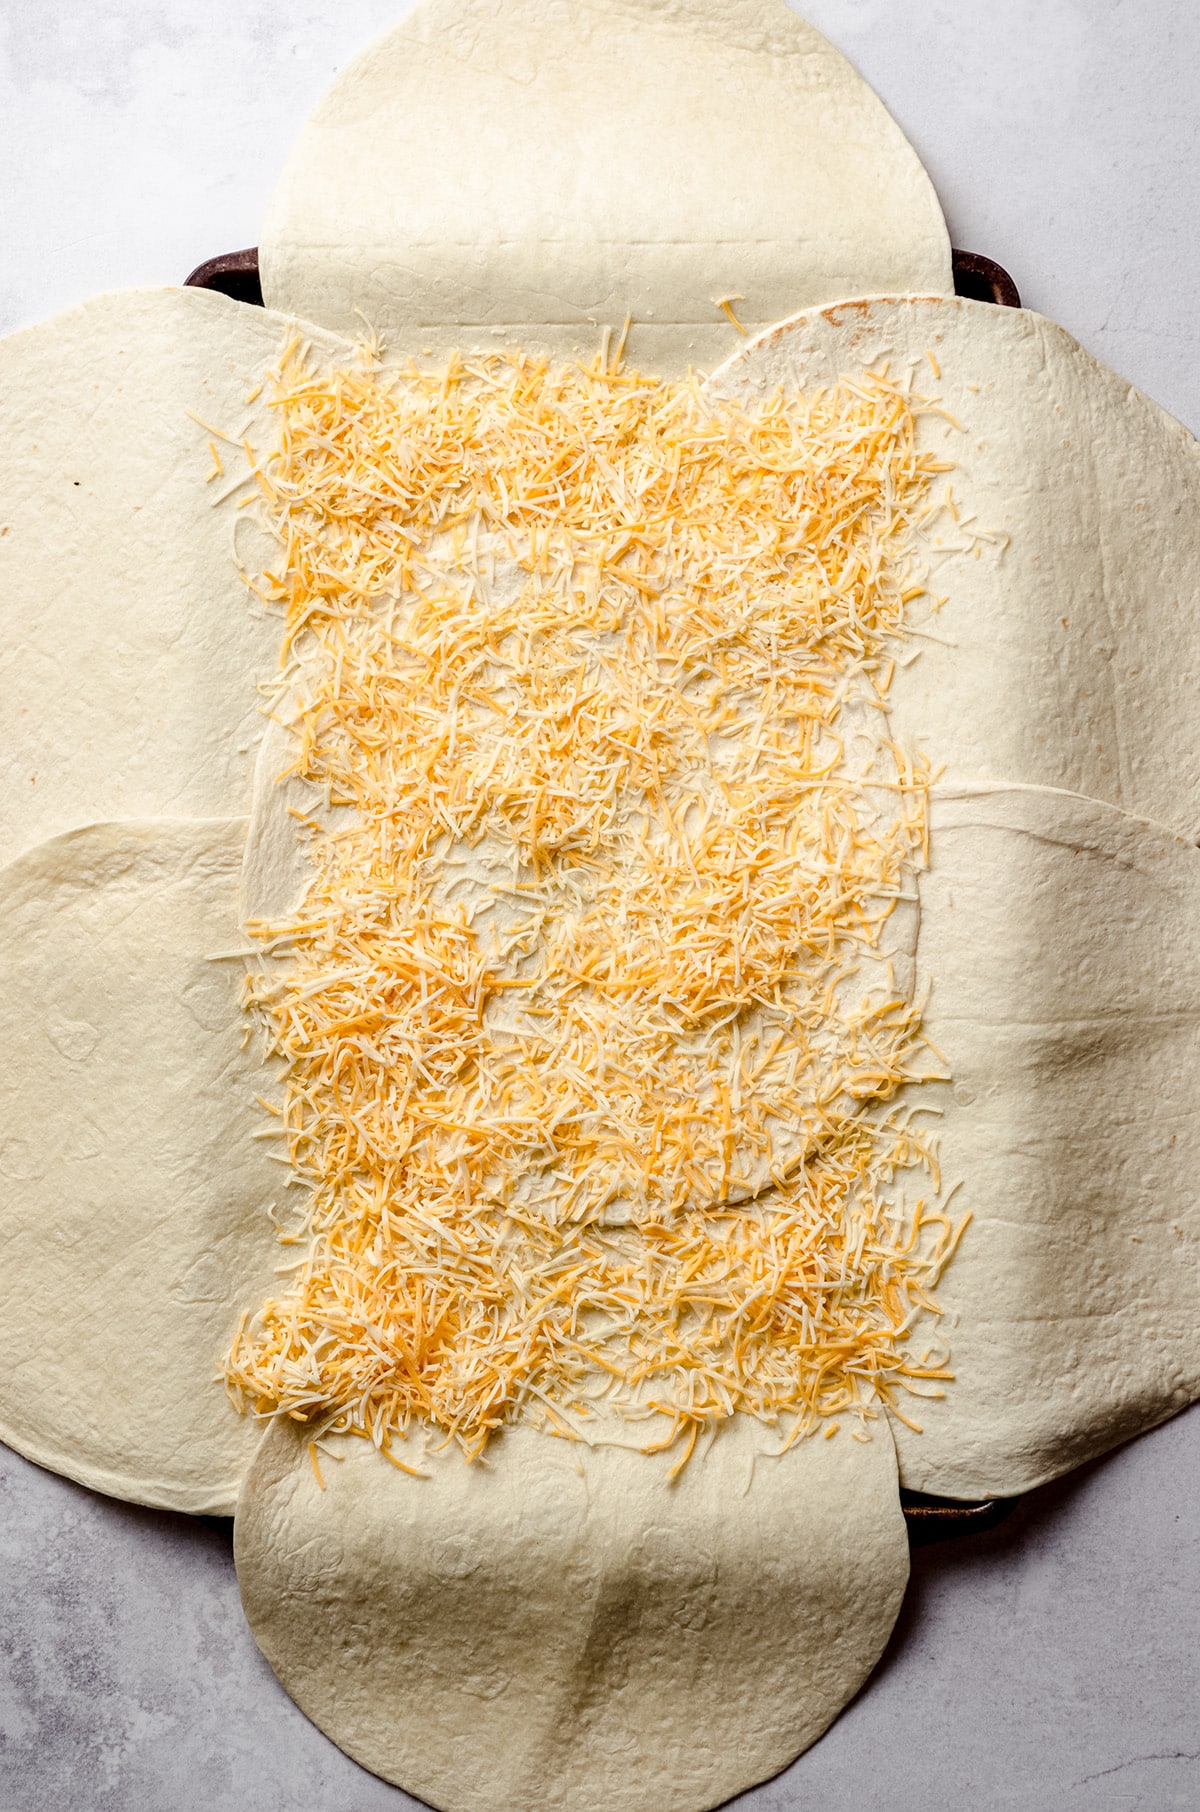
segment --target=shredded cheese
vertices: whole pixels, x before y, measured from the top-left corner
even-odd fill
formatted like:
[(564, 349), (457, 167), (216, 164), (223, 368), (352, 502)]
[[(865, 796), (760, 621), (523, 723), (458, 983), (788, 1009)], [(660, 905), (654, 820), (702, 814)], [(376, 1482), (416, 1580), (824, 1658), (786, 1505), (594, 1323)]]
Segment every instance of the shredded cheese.
[[(255, 466), (282, 558), (259, 588), (286, 609), (285, 674), (298, 745), (294, 773), (325, 800), (306, 820), (312, 882), (294, 917), (253, 927), (265, 947), (248, 989), (283, 1078), (275, 1115), (306, 1205), (286, 1237), (307, 1250), (293, 1285), (241, 1327), (227, 1366), (240, 1405), (389, 1443), (419, 1423), (478, 1451), (496, 1428), (522, 1418), (577, 1434), (601, 1413), (663, 1418), (666, 1444), (743, 1410), (802, 1435), (848, 1412), (860, 1424), (903, 1389), (936, 1393), (946, 1355), (914, 1353), (907, 1336), (962, 1228), (938, 1210), (930, 1145), (889, 1101), (928, 1072), (904, 931), (926, 845), (927, 774), (889, 741), (885, 706), (894, 646), (922, 589), (912, 549), (940, 464), (917, 450), (913, 400), (881, 371), (808, 395), (736, 407), (604, 362), (560, 368), (525, 355), (452, 363), (441, 373), (319, 372), (294, 345), (273, 378), (279, 442)], [(897, 1173), (925, 1168), (929, 1189), (906, 1214), (894, 1201)]]

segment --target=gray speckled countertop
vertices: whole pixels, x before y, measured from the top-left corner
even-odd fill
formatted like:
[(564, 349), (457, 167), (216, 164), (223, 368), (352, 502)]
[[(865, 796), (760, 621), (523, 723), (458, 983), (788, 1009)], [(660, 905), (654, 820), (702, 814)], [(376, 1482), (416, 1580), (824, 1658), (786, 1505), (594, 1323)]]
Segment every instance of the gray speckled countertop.
[[(887, 1655), (860, 1697), (792, 1770), (738, 1803), (761, 1812), (1166, 1812), (1200, 1805), (1200, 1409), (1026, 1500), (1002, 1528), (915, 1554), (911, 1592)], [(1017, 277), (1023, 296), (1192, 426), (1200, 429), (1200, 237), (1194, 226), (1200, 189), (1200, 9), (1190, 0), (808, 0), (802, 10), (863, 69), (913, 139), (937, 183), (956, 244), (996, 256)], [(111, 1503), (0, 1451), (0, 1812), (379, 1812), (415, 1803), (359, 1770), (309, 1725), (276, 1684), (241, 1618), (227, 1529)], [(144, 0), (4, 0), (0, 24), (0, 331), (105, 288), (181, 279), (203, 256), (255, 242), (263, 206), (294, 130), (345, 59), (403, 12), (403, 0), (204, 0), (187, 7)]]
[[(738, 1802), (761, 1812), (1190, 1812), (1200, 1801), (1200, 1535), (1195, 1512), (1200, 1474), (1200, 1412), (1193, 1411), (1138, 1443), (1024, 1500), (1007, 1523), (987, 1534), (915, 1552), (912, 1584), (890, 1647), (859, 1698), (792, 1770)], [(360, 1770), (308, 1723), (275, 1682), (241, 1615), (227, 1529), (103, 1500), (0, 1449), (0, 1807), (7, 1812), (382, 1812), (416, 1803)]]

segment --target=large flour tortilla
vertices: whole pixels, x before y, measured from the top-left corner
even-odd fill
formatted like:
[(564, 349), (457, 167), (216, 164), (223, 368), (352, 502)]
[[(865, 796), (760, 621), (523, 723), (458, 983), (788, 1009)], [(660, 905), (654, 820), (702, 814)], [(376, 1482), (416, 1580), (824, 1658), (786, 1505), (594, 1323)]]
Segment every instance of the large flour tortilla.
[(632, 315), (631, 358), (662, 373), (713, 365), (738, 342), (717, 302), (728, 296), (742, 322), (759, 327), (812, 303), (882, 291), (952, 291), (949, 242), (934, 192), (915, 154), (875, 96), (840, 53), (776, 0), (430, 0), (340, 75), (295, 146), (266, 218), (259, 248), (267, 304), (352, 335), (368, 320), (404, 355), (516, 344), (592, 354), (605, 324), (617, 330)]
[[(780, 325), (714, 374), (712, 388), (745, 396), (835, 382), (840, 375), (887, 360), (895, 377), (913, 369), (915, 388), (940, 402), (966, 431), (937, 416), (924, 418), (921, 442), (956, 462), (951, 481), (961, 517), (1009, 539), (1006, 549), (990, 546), (937, 560), (931, 588), (949, 600), (929, 625), (919, 660), (899, 671), (891, 695), (892, 728), (907, 746), (924, 748), (954, 781), (976, 777), (1054, 786), (1096, 797), (1194, 836), (1200, 829), (1200, 448), (1179, 424), (1084, 351), (1063, 329), (1031, 313), (956, 299), (877, 300), (807, 313)], [(962, 538), (951, 521), (937, 527), (947, 545)]]
[(766, 1433), (740, 1417), (672, 1486), (663, 1460), (618, 1448), (587, 1448), (524, 1429), (504, 1433), (482, 1464), (466, 1465), (457, 1449), (425, 1463), (430, 1479), (406, 1477), (359, 1440), (342, 1443), (342, 1462), (324, 1456), (320, 1490), (300, 1432), (279, 1424), (264, 1439), (239, 1502), (234, 1543), (244, 1606), (257, 1641), (300, 1708), (355, 1759), (435, 1806), (465, 1812), (701, 1812), (780, 1769), (824, 1730), (877, 1661), (897, 1612), (908, 1572), (907, 1544), (887, 1426), (877, 1424), (872, 1441), (809, 1439), (781, 1459), (753, 1458)]
[(245, 821), (163, 821), (96, 825), (48, 842), (0, 872), (0, 1046), (5, 1052), (0, 1111), (0, 1437), (30, 1458), (104, 1492), (172, 1510), (228, 1514), (260, 1428), (235, 1414), (218, 1379), (240, 1313), (275, 1287), (280, 1253), (267, 1214), (286, 1176), (254, 1134), (263, 1121), (256, 1107), (257, 1053), (243, 1049), (238, 999), (243, 964), (219, 958), (239, 945), (235, 908)]
[[(944, 1104), (943, 1173), (975, 1220), (938, 1293), (959, 1323), (947, 1330), (956, 1378), (943, 1405), (920, 1406), (921, 1438), (898, 1429), (904, 1483), (956, 1495), (1024, 1490), (1170, 1415), (1200, 1391), (1196, 1197), (1200, 974), (1200, 637), (1200, 449), (1179, 425), (1040, 317), (961, 301), (888, 300), (814, 312), (782, 324), (713, 376), (713, 388), (743, 395), (815, 385), (880, 361), (939, 399), (967, 430), (926, 417), (921, 438), (957, 463), (951, 481), (961, 517), (1010, 541), (935, 559), (934, 590), (947, 596), (916, 661), (897, 670), (889, 705), (897, 739), (945, 766), (942, 788), (968, 797), (938, 801), (932, 822), (932, 871), (921, 878), (918, 970), (933, 981), (927, 1026), (958, 1084)], [(1016, 782), (1088, 796), (1096, 803), (1012, 786)], [(960, 533), (944, 520), (938, 530), (951, 545)]]
[(261, 730), (255, 680), (278, 664), (279, 622), (256, 603), (239, 576), (234, 546), (253, 571), (272, 546), (222, 492), (246, 466), (237, 448), (223, 449), (229, 479), (203, 484), (212, 463), (205, 433), (188, 410), (230, 432), (259, 434), (267, 409), (265, 394), (252, 411), (244, 398), (294, 330), (287, 322), (204, 291), (158, 290), (109, 294), (0, 341), (0, 679), (6, 707), (0, 754), (0, 863), (52, 835), (97, 820), (163, 815), (221, 816), (245, 813), (254, 751)]
[(936, 798), (932, 826), (933, 866), (921, 882), (920, 960), (934, 978), (926, 1025), (956, 1078), (952, 1090), (937, 1090), (943, 1175), (962, 1184), (953, 1206), (976, 1217), (937, 1293), (952, 1322), (947, 1332), (955, 1378), (943, 1401), (904, 1407), (925, 1432), (896, 1428), (903, 1482), (921, 1489), (966, 1497), (1028, 1490), (1162, 1420), (1200, 1394), (1200, 852), (1156, 825), (1087, 800), (1038, 789), (975, 787)]

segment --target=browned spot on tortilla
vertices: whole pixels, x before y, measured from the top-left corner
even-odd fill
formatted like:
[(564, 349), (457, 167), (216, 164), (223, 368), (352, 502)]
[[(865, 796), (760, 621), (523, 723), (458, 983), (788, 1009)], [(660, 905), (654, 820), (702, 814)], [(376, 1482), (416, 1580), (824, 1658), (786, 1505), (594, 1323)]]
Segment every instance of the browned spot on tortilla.
[(835, 327), (843, 325), (843, 317), (856, 314), (866, 318), (872, 310), (883, 304), (893, 304), (900, 301), (907, 303), (935, 303), (942, 305), (962, 302), (958, 296), (931, 295), (877, 296), (844, 300), (819, 310), (821, 315)]

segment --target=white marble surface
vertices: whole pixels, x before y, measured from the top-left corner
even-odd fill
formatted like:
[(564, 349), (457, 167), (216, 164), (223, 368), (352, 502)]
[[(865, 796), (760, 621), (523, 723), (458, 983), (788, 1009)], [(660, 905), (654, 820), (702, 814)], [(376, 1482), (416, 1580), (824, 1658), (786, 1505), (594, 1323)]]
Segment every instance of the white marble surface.
[[(1030, 1498), (1000, 1531), (915, 1555), (914, 1579), (895, 1639), (874, 1678), (825, 1739), (784, 1776), (741, 1801), (764, 1812), (1163, 1812), (1200, 1806), (1200, 1410), (1192, 1412), (1100, 1464)], [(1194, 225), (1200, 186), (1200, 8), (1191, 0), (809, 0), (805, 11), (874, 82), (927, 160), (959, 246), (991, 253), (1012, 271), (1028, 304), (1052, 315), (1196, 430), (1200, 425), (1200, 237)], [(103, 1501), (0, 1450), (0, 1812), (372, 1812), (413, 1803), (347, 1762), (294, 1708), (257, 1654), (241, 1616), (225, 1531)], [(0, 7), (0, 329), (19, 325), (105, 287), (179, 279), (206, 254), (254, 243), (262, 208), (294, 129), (347, 56), (404, 10), (398, 0), (201, 0), (187, 7), (144, 0), (2, 0)]]

